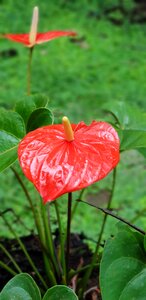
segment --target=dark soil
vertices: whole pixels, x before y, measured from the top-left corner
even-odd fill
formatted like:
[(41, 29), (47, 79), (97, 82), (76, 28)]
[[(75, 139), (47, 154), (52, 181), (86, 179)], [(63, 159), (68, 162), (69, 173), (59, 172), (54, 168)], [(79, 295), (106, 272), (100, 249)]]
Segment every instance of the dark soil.
[[(85, 266), (89, 264), (91, 260), (92, 254), (88, 246), (84, 241), (82, 235), (72, 234), (71, 237), (70, 261), (70, 268), (76, 270), (77, 268)], [(11, 239), (4, 239), (0, 241), (11, 254), (21, 268), (23, 273), (24, 272), (28, 273), (32, 276), (39, 286), (41, 286), (35, 273), (32, 269), (28, 261), (18, 243), (15, 239), (9, 240)], [(28, 252), (35, 264), (37, 268), (43, 277), (47, 280), (46, 276), (44, 272), (44, 267), (42, 253), (41, 248), (38, 237), (33, 235), (28, 235), (30, 236), (20, 238), (25, 245)], [(84, 299), (87, 300), (101, 300), (100, 292), (98, 282), (98, 270), (94, 270), (89, 281)], [(12, 275), (8, 273), (4, 268), (0, 268), (0, 291), (4, 286), (12, 277)], [(2, 250), (0, 250), (0, 260), (5, 263), (14, 270), (14, 267), (9, 258), (4, 254)], [(56, 252), (58, 245), (58, 234), (56, 231), (56, 236), (54, 241)], [(76, 285), (76, 277), (75, 280), (69, 284), (73, 285), (71, 286)], [(85, 275), (83, 272), (79, 274), (81, 278)]]

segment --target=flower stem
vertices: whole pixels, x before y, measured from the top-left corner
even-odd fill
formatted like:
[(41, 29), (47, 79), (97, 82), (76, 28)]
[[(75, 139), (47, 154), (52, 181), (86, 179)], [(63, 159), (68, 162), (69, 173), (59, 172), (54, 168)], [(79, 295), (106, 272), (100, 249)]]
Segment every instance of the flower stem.
[[(90, 267), (83, 278), (83, 282), (82, 287), (80, 292), (82, 297), (84, 291), (89, 279), (93, 269), (96, 262), (97, 256), (99, 249), (101, 241), (105, 227), (107, 218), (107, 214), (105, 214), (103, 220), (101, 228), (98, 239), (94, 254), (93, 255), (91, 262)], [(107, 208), (108, 209), (110, 209), (113, 196), (115, 188), (116, 180), (116, 167), (113, 171), (113, 179), (111, 192), (108, 203)]]
[(34, 206), (33, 208), (33, 203), (28, 191), (23, 182), (20, 176), (15, 168), (11, 166), (11, 170), (12, 170), (15, 176), (23, 190), (25, 194), (30, 206), (33, 212)]
[[(54, 282), (55, 285), (56, 281), (54, 275), (54, 271), (52, 268), (52, 263), (49, 250), (51, 249), (47, 247), (46, 236), (46, 232), (44, 226), (44, 220), (43, 215), (41, 209), (41, 205), (42, 205), (40, 197), (38, 200), (37, 198), (35, 209), (35, 217), (37, 220), (37, 230), (41, 246), (42, 252), (45, 268), (46, 273), (48, 278), (50, 282)], [(52, 273), (49, 271), (52, 270)]]
[[(54, 201), (55, 209), (57, 217), (58, 222), (59, 234), (60, 243), (61, 251), (61, 263), (63, 270), (63, 281), (65, 280), (66, 282), (65, 278), (66, 278), (66, 263), (65, 259), (64, 244), (64, 240), (62, 226), (60, 215), (60, 213), (57, 201), (58, 200)], [(64, 282), (65, 285), (67, 283), (65, 282)]]
[(70, 247), (70, 236), (71, 220), (71, 214), (72, 198), (72, 193), (70, 193), (72, 192), (68, 193), (68, 212), (67, 227), (67, 235), (66, 250), (66, 279), (68, 285), (69, 275), (69, 263)]
[[(53, 276), (52, 263), (52, 262), (54, 258), (53, 246), (52, 245), (50, 231), (48, 228), (47, 222), (48, 220), (47, 216), (45, 212), (45, 206), (42, 210), (42, 202), (40, 198), (36, 201), (35, 205), (34, 207), (33, 202), (29, 194), (29, 193), (17, 171), (12, 167), (11, 168), (15, 175), (25, 194), (31, 208), (34, 218), (36, 227), (39, 237), (41, 245), (43, 255), (44, 263), (46, 268), (46, 272), (50, 282), (54, 284), (56, 284), (55, 277)], [(48, 245), (48, 240), (50, 240), (49, 244)]]
[[(60, 272), (59, 265), (57, 261), (57, 257), (55, 251), (55, 249), (52, 236), (51, 228), (50, 224), (49, 209), (49, 205), (48, 207), (48, 211), (41, 201), (41, 208), (43, 221), (43, 225), (45, 232), (45, 241), (47, 252), (46, 254), (48, 254), (50, 259), (51, 260), (53, 269), (55, 270), (58, 277), (59, 279), (60, 277)], [(50, 267), (51, 269), (51, 266)]]
[[(79, 202), (80, 201), (76, 201), (73, 208), (72, 213), (71, 219), (72, 218), (73, 218), (74, 215), (77, 209)], [(82, 189), (79, 195), (78, 199), (81, 200), (82, 200), (83, 195), (85, 191), (85, 187), (84, 189)]]
[[(100, 244), (102, 237), (105, 227), (107, 219), (107, 216), (109, 215), (105, 214), (103, 220), (102, 224), (101, 229), (98, 240), (95, 252), (96, 254), (94, 255), (97, 255), (100, 245)], [(117, 171), (116, 167), (113, 171), (113, 179), (111, 192), (108, 203), (107, 208), (109, 210), (111, 206), (111, 203), (112, 201), (115, 188), (116, 180), (116, 172), (117, 174), (116, 169)]]
[(31, 92), (31, 69), (32, 59), (32, 55), (34, 47), (30, 47), (32, 48), (29, 48), (29, 57), (28, 61), (27, 76), (27, 95), (29, 96)]
[(13, 172), (21, 187), (25, 194), (30, 206), (32, 212), (34, 217), (35, 223), (35, 225), (37, 229), (39, 236), (43, 237), (42, 228), (42, 226), (40, 224), (40, 212), (38, 208), (38, 204), (36, 204), (36, 207), (34, 207), (33, 202), (29, 193), (26, 187), (17, 171), (14, 167), (11, 167), (11, 169)]

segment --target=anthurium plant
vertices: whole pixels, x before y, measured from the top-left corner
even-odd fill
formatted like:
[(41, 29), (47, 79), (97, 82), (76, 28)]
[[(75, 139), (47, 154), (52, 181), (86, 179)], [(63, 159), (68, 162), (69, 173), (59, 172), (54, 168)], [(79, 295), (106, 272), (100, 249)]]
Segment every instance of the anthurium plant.
[[(108, 215), (121, 221), (118, 227), (118, 234), (107, 241), (101, 263), (100, 282), (103, 300), (130, 300), (134, 299), (141, 300), (146, 296), (145, 285), (146, 278), (145, 265), (145, 232), (128, 221), (111, 211), (111, 205), (116, 183), (116, 167), (120, 160), (120, 152), (136, 149), (146, 157), (146, 121), (145, 114), (124, 103), (109, 104), (104, 108), (106, 120), (97, 121), (93, 120), (89, 126), (82, 121), (77, 124), (71, 122), (67, 116), (62, 116), (62, 122), (55, 119), (49, 105), (47, 97), (41, 94), (31, 95), (31, 65), (32, 51), (36, 45), (61, 36), (72, 36), (77, 34), (73, 31), (54, 31), (43, 33), (37, 33), (38, 17), (38, 7), (34, 7), (31, 26), (29, 34), (5, 34), (3, 37), (23, 44), (30, 49), (30, 54), (28, 66), (27, 87), (27, 96), (17, 102), (14, 110), (10, 111), (0, 108), (0, 168), (1, 172), (10, 166), (25, 194), (34, 218), (43, 256), (45, 277), (39, 272), (21, 239), (14, 230), (12, 224), (6, 220), (5, 215), (1, 213), (2, 218), (16, 239), (38, 280), (39, 288), (30, 275), (22, 272), (21, 268), (4, 246), (0, 244), (1, 250), (8, 256), (14, 268), (0, 261), (0, 266), (6, 269), (13, 277), (6, 285), (0, 293), (0, 300), (24, 299), (63, 300), (87, 299), (88, 291), (87, 285), (92, 272), (99, 262), (99, 252), (106, 222)], [(103, 221), (94, 252), (89, 264), (76, 269), (70, 268), (70, 250), (71, 222), (74, 211), (72, 207), (72, 192), (81, 191), (78, 200), (83, 206), (88, 204), (82, 198), (83, 190), (94, 183), (106, 177), (110, 172), (114, 174), (107, 208), (95, 207), (104, 213)], [(59, 249), (55, 248), (51, 227), (51, 219), (48, 213), (50, 205), (54, 205), (58, 224), (59, 236)], [(58, 202), (61, 195), (66, 195), (68, 203), (66, 231), (63, 231)], [(33, 198), (15, 167), (15, 162), (17, 158), (24, 174), (38, 192), (37, 197)], [(78, 275), (83, 271), (83, 277), (78, 279)]]
[(28, 96), (30, 93), (31, 73), (31, 67), (33, 48), (34, 50), (35, 45), (44, 43), (60, 37), (70, 36), (74, 36), (77, 34), (73, 31), (64, 31), (60, 30), (48, 31), (44, 33), (39, 33), (38, 31), (39, 11), (38, 6), (34, 7), (33, 12), (31, 24), (29, 33), (15, 34), (8, 33), (3, 35), (3, 37), (10, 40), (15, 42), (20, 43), (29, 48), (29, 56), (28, 67), (28, 71), (27, 78), (28, 76), (27, 83), (27, 90)]

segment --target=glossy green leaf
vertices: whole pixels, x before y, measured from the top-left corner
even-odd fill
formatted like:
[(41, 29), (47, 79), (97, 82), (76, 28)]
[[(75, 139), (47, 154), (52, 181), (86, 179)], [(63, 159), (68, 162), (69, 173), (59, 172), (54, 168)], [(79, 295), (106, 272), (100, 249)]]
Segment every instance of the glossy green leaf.
[(1, 292), (0, 295), (0, 300), (35, 300), (41, 300), (41, 297), (39, 289), (35, 282), (31, 276), (25, 273), (21, 273), (12, 278), (5, 286)]
[(35, 109), (43, 107), (46, 107), (48, 102), (48, 98), (46, 96), (42, 95), (38, 94), (40, 95), (28, 96), (27, 96), (18, 102), (17, 102), (15, 107), (15, 111), (19, 113), (23, 119), (26, 125), (29, 118), (31, 114)]
[(18, 138), (11, 134), (4, 131), (0, 130), (0, 172), (1, 172), (12, 164), (17, 158), (17, 150), (18, 144), (20, 140)]
[(123, 291), (119, 299), (120, 300), (145, 300), (146, 298), (146, 269), (144, 269), (130, 281)]
[(17, 112), (11, 111), (6, 110), (2, 108), (0, 108), (0, 130), (3, 130), (14, 135), (15, 136), (19, 138), (21, 138), (26, 134), (24, 121), (23, 120), (22, 118)]
[(23, 289), (19, 287), (14, 287), (9, 290), (6, 290), (1, 293), (0, 294), (0, 300), (17, 300), (15, 299), (20, 300), (33, 300), (33, 299), (28, 292), (27, 292)]
[(146, 234), (144, 237), (144, 247), (146, 253)]
[[(132, 290), (133, 288), (130, 282), (134, 282), (135, 278), (137, 277), (136, 285), (141, 282), (137, 279), (141, 276), (141, 272), (143, 272), (144, 280), (146, 280), (146, 256), (143, 245), (143, 236), (138, 233), (126, 228), (128, 226), (119, 227), (119, 231), (115, 237), (109, 239), (106, 244), (105, 247), (101, 263), (100, 274), (100, 283), (102, 294), (102, 300), (138, 300), (144, 300), (144, 298), (139, 298), (137, 292), (137, 298), (131, 298), (135, 296)], [(140, 286), (135, 288), (140, 290)]]
[[(104, 289), (105, 293), (103, 295), (103, 300), (105, 299), (112, 300), (119, 300), (121, 294), (125, 287), (130, 281), (133, 278), (140, 272), (144, 269), (144, 264), (140, 261), (134, 258), (127, 257), (123, 257), (116, 260), (110, 265), (105, 274), (104, 280), (106, 281), (106, 286), (105, 284)], [(111, 280), (112, 282), (114, 284), (111, 284)], [(130, 300), (130, 298), (126, 298), (128, 299)]]
[(61, 285), (56, 285), (58, 286), (55, 286), (49, 289), (46, 293), (43, 298), (43, 300), (78, 300), (78, 298), (73, 291), (69, 287)]
[(52, 113), (49, 109), (45, 108), (39, 108), (35, 110), (31, 113), (31, 114), (28, 120), (27, 125), (27, 132), (31, 131), (43, 126), (52, 124), (53, 122), (53, 117)]

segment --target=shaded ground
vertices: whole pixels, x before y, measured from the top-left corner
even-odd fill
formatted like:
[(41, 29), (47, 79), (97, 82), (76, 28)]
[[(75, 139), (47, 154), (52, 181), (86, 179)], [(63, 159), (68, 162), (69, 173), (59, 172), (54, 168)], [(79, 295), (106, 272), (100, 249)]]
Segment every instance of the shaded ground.
[(126, 22), (128, 22), (132, 24), (141, 24), (146, 23), (146, 4), (145, 0), (135, 0), (131, 1), (129, 0), (129, 5), (125, 5), (128, 4), (124, 1), (118, 1), (114, 3), (114, 1), (113, 0), (113, 5), (108, 5), (108, 1), (107, 4), (107, 8), (106, 5), (105, 5), (100, 12), (99, 10), (91, 11), (89, 13), (89, 17), (93, 17), (99, 20), (99, 19), (104, 17), (115, 25), (117, 26), (121, 26), (122, 25)]
[[(88, 246), (84, 242), (82, 236), (76, 234), (72, 234), (71, 237), (70, 261), (70, 268), (75, 270), (82, 266), (82, 267), (88, 265), (91, 260), (92, 254)], [(39, 286), (39, 287), (43, 288), (41, 284), (38, 280), (37, 276), (32, 268), (29, 263), (20, 246), (16, 240), (1, 240), (2, 243), (11, 254), (13, 258), (21, 268), (22, 272), (26, 272), (30, 274), (35, 280)], [(21, 239), (25, 246), (29, 254), (36, 266), (38, 270), (43, 277), (47, 283), (47, 279), (44, 271), (44, 267), (42, 253), (38, 238), (37, 236), (31, 235)], [(85, 295), (84, 299), (89, 300), (100, 300), (100, 292), (98, 284), (98, 277), (99, 275), (97, 270), (94, 270), (90, 278)], [(8, 281), (13, 276), (4, 270), (4, 269), (0, 268), (0, 291)], [(0, 250), (0, 260), (6, 264), (13, 269), (15, 269), (9, 258), (5, 256), (2, 250)], [(85, 275), (82, 271), (79, 276), (73, 278), (70, 284), (75, 290), (77, 286), (77, 280)], [(58, 238), (57, 235), (55, 239), (56, 250), (57, 252)], [(58, 283), (59, 285), (59, 280)]]

